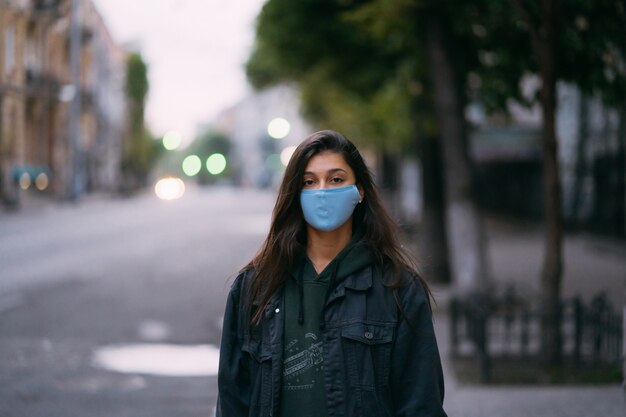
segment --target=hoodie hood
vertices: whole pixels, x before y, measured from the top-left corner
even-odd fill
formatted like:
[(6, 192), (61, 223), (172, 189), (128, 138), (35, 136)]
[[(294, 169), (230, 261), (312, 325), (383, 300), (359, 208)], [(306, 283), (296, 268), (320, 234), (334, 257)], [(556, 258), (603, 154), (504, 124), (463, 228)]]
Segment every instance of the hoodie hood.
[[(348, 244), (331, 262), (320, 275), (319, 279), (328, 279), (336, 285), (342, 281), (347, 277), (371, 264), (372, 262), (370, 253), (364, 240), (362, 235), (355, 235)], [(335, 273), (334, 277), (331, 276), (333, 269)]]
[[(339, 283), (352, 274), (368, 266), (372, 263), (372, 257), (365, 241), (363, 238), (364, 234), (357, 231), (343, 250), (326, 266), (324, 270), (319, 273), (317, 279), (321, 281), (333, 281)], [(311, 261), (306, 257), (291, 271), (291, 275), (297, 279), (304, 264)]]
[[(372, 263), (370, 252), (363, 238), (363, 234), (357, 231), (346, 246), (326, 267), (316, 278), (317, 282), (327, 283), (327, 288), (322, 305), (325, 305), (332, 291), (346, 278), (356, 272), (368, 266)], [(302, 324), (304, 321), (304, 270), (308, 267), (313, 268), (312, 262), (307, 258), (298, 264), (296, 271), (291, 272), (297, 283), (298, 289), (299, 308), (298, 323)], [(323, 311), (322, 307), (319, 325), (320, 329), (324, 329), (325, 324)]]

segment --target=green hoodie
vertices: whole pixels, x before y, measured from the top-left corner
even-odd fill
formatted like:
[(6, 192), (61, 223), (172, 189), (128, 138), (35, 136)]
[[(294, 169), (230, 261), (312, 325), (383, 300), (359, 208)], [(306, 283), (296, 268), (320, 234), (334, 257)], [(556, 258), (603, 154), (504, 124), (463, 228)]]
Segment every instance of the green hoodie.
[[(348, 276), (371, 264), (371, 257), (361, 234), (355, 233), (348, 244), (328, 265), (318, 276), (310, 260), (306, 257), (297, 267), (285, 286), (285, 309), (283, 386), (280, 413), (280, 417), (327, 417), (324, 382), (321, 321), (328, 288), (332, 279), (335, 286)], [(302, 273), (302, 301), (298, 285), (298, 280)], [(336, 268), (335, 278), (331, 277)], [(299, 317), (303, 319), (301, 324)]]

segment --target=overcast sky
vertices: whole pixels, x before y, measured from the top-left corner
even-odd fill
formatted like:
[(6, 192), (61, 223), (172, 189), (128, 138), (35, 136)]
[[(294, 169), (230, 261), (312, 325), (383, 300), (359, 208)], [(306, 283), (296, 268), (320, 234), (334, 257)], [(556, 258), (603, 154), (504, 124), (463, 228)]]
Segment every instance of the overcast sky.
[(249, 91), (243, 68), (254, 40), (254, 22), (265, 0), (93, 0), (105, 20), (114, 39), (120, 44), (131, 43), (138, 46), (149, 67), (150, 89), (146, 116), (148, 124), (155, 134), (161, 135), (170, 130), (177, 130), (182, 133), (184, 142), (190, 142), (198, 124), (209, 122), (221, 110), (235, 103)]

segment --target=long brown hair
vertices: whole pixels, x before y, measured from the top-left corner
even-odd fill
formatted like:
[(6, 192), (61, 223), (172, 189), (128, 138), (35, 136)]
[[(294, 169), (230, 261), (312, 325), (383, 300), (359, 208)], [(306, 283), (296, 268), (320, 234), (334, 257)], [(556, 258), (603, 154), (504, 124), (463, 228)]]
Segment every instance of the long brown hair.
[(251, 317), (251, 323), (258, 323), (269, 300), (283, 285), (296, 263), (306, 252), (306, 224), (304, 220), (299, 198), (303, 185), (305, 168), (313, 156), (325, 151), (341, 154), (354, 172), (357, 184), (362, 188), (364, 195), (362, 203), (358, 204), (353, 214), (353, 227), (363, 231), (365, 240), (373, 258), (378, 265), (385, 268), (390, 267), (393, 272), (392, 277), (385, 285), (395, 288), (400, 286), (407, 270), (422, 283), (427, 293), (430, 294), (428, 286), (418, 274), (413, 260), (402, 247), (398, 239), (399, 229), (383, 206), (370, 172), (357, 148), (343, 134), (330, 130), (323, 130), (310, 135), (295, 150), (286, 168), (273, 212), (270, 229), (267, 237), (256, 255), (245, 268), (253, 268), (255, 272), (251, 288), (253, 300), (259, 302), (259, 307)]

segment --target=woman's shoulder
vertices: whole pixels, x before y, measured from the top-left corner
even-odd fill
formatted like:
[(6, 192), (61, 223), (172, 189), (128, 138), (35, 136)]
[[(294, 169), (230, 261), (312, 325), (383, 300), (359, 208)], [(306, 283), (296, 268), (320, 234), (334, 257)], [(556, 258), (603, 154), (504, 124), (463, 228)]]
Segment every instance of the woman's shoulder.
[(237, 295), (249, 288), (251, 282), (253, 278), (256, 274), (254, 267), (250, 265), (247, 265), (239, 271), (235, 277), (231, 285), (230, 290), (231, 295), (237, 294)]
[(385, 267), (381, 268), (383, 281), (385, 286), (397, 292), (401, 298), (406, 298), (417, 299), (429, 302), (431, 297), (429, 287), (426, 281), (418, 271), (410, 267), (403, 265), (394, 269), (390, 264)]
[(402, 287), (409, 286), (415, 283), (420, 283), (424, 281), (420, 273), (414, 268), (403, 264), (399, 265), (394, 265), (391, 263), (384, 263), (382, 266), (376, 265), (375, 268), (381, 271), (382, 277), (385, 283), (394, 287)]

